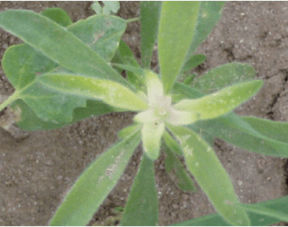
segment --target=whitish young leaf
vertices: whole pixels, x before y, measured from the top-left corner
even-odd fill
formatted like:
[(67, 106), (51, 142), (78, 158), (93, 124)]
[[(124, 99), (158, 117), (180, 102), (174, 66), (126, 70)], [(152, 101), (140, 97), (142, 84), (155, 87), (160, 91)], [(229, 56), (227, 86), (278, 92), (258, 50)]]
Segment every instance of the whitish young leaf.
[(134, 150), (138, 145), (140, 141), (140, 136), (138, 132), (133, 132), (132, 134), (112, 147), (93, 162), (82, 174), (78, 179), (66, 196), (62, 204), (57, 210), (50, 223), (50, 225), (76, 225), (80, 226), (87, 225), (95, 212), (116, 184), (123, 173)]
[(162, 80), (164, 84), (165, 92), (168, 93), (172, 87), (185, 62), (185, 59), (188, 53), (190, 45), (191, 45), (196, 28), (200, 4), (199, 2), (180, 2), (163, 2), (162, 4), (159, 24), (158, 39), (158, 52), (160, 68)]
[(188, 169), (192, 174), (215, 208), (218, 213), (229, 223), (236, 225), (249, 225), (250, 223), (248, 216), (244, 208), (238, 206), (239, 201), (234, 191), (233, 186), (229, 177), (213, 150), (201, 137), (191, 130), (183, 127), (168, 127), (180, 142), (183, 149), (186, 164)]
[(215, 93), (196, 99), (185, 99), (180, 101), (179, 103), (175, 104), (175, 109), (182, 111), (186, 111), (191, 113), (191, 117), (186, 124), (192, 123), (196, 121), (201, 120), (209, 119), (218, 117), (231, 111), (239, 105), (253, 96), (259, 90), (263, 83), (262, 81), (258, 80), (247, 82), (234, 85), (223, 89)]
[(165, 129), (165, 127), (164, 123), (160, 122), (161, 123), (150, 122), (146, 122), (148, 123), (143, 124), (142, 131), (141, 129), (143, 147), (144, 151), (149, 158), (154, 161), (155, 160), (159, 157), (161, 143), (161, 139)]
[(137, 174), (131, 189), (122, 218), (121, 222), (120, 224), (124, 226), (153, 226), (157, 225), (158, 221), (158, 194), (156, 189), (155, 184), (154, 162), (150, 159), (144, 153), (141, 160), (140, 167)]

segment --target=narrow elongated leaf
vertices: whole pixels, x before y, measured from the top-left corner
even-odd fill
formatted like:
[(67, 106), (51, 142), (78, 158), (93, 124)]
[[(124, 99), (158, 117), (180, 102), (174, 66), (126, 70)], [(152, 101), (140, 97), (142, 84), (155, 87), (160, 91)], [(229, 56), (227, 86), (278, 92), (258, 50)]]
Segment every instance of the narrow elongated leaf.
[(168, 149), (169, 149), (176, 154), (177, 154), (181, 156), (183, 155), (181, 146), (180, 146), (178, 142), (174, 140), (170, 134), (166, 131), (165, 131), (163, 135), (163, 138)]
[(200, 131), (207, 133), (215, 138), (219, 138), (224, 140), (229, 143), (249, 151), (271, 156), (282, 157), (288, 157), (288, 143), (280, 140), (276, 140), (276, 137), (270, 138), (268, 134), (262, 134), (261, 130), (259, 131), (255, 130), (249, 123), (245, 121), (235, 114), (229, 114), (227, 116), (211, 120), (197, 122), (192, 126), (195, 130)]
[(46, 17), (28, 10), (8, 10), (0, 13), (0, 27), (23, 40), (25, 42), (61, 66), (76, 73), (78, 73), (107, 79), (111, 79), (122, 83), (128, 85), (124, 79), (105, 62), (105, 60), (92, 50), (75, 36), (64, 28)]
[(185, 71), (183, 72), (191, 70), (203, 63), (206, 59), (205, 55), (198, 54), (196, 55), (191, 56), (189, 60), (187, 61), (183, 67), (183, 69), (181, 70)]
[(113, 105), (114, 107), (129, 110), (141, 110), (146, 109), (147, 105), (143, 100), (143, 98), (137, 95), (124, 86), (116, 82), (78, 75), (63, 73), (47, 73), (37, 78), (25, 87), (15, 92), (18, 99), (22, 99), (36, 114), (39, 117), (45, 121), (50, 121), (56, 124), (70, 123), (73, 119), (73, 112), (76, 107), (85, 107), (87, 99), (99, 100), (104, 102), (109, 105)]
[(236, 63), (230, 63), (217, 67), (198, 77), (197, 77), (193, 80), (192, 87), (196, 88), (197, 89), (204, 94), (211, 93), (224, 88), (225, 87), (233, 85), (233, 84), (248, 81), (255, 78), (255, 70), (251, 66), (247, 64), (238, 63), (234, 62)]
[(132, 124), (122, 129), (117, 133), (118, 137), (118, 138), (123, 139), (132, 133), (132, 132), (137, 130), (138, 128), (140, 131), (140, 127), (141, 128), (139, 124)]
[[(12, 108), (16, 111), (21, 111), (21, 118), (16, 124), (21, 128), (27, 131), (56, 129), (67, 125), (67, 123), (58, 123), (49, 121), (44, 121), (35, 114), (30, 107), (21, 100), (17, 100), (16, 102), (12, 104)], [(113, 112), (121, 111), (112, 107), (100, 101), (92, 100), (87, 100), (85, 108), (78, 108), (74, 109), (72, 122), (67, 122), (72, 124), (80, 120), (93, 116), (97, 116), (102, 115)]]
[(99, 55), (105, 59), (105, 60), (110, 61), (114, 55), (119, 45), (119, 42), (126, 28), (126, 21), (119, 17), (111, 16), (98, 15), (94, 15), (84, 20), (80, 20), (69, 27), (68, 30), (71, 32), (87, 45)]
[(245, 101), (253, 96), (259, 90), (263, 83), (262, 81), (258, 80), (242, 83), (229, 87), (223, 89), (213, 94), (208, 95), (197, 99), (186, 99), (182, 100), (174, 106), (176, 109), (182, 111), (187, 111), (191, 112), (191, 116), (190, 123), (192, 123), (196, 121), (201, 120), (209, 119), (218, 117), (231, 111), (239, 105)]
[(223, 5), (226, 3), (224, 2), (214, 2), (202, 1), (200, 3), (198, 16), (196, 20), (197, 20), (195, 31), (193, 36), (193, 40), (190, 47), (189, 52), (187, 56), (187, 61), (191, 57), (196, 49), (206, 38), (212, 30), (215, 25), (220, 18)]
[(144, 151), (149, 158), (154, 161), (155, 160), (159, 157), (161, 143), (161, 139), (165, 129), (165, 127), (164, 123), (160, 123), (148, 122), (144, 124), (141, 131), (142, 135), (142, 140)]
[(181, 190), (185, 192), (192, 192), (196, 191), (196, 188), (194, 182), (185, 169), (183, 165), (175, 154), (167, 147), (165, 150), (166, 155), (165, 162), (165, 169), (169, 177), (176, 186)]
[(270, 217), (278, 219), (282, 221), (288, 222), (288, 215), (286, 211), (286, 213), (282, 211), (276, 211), (272, 209), (257, 205), (245, 204), (238, 205), (253, 213), (259, 214)]
[(159, 21), (160, 10), (161, 6), (161, 2), (155, 1), (144, 1), (140, 3), (140, 11), (141, 33), (141, 54), (142, 66), (145, 68), (150, 68), (151, 60), (153, 52), (155, 42), (157, 37), (157, 33)]
[(58, 209), (50, 222), (50, 225), (86, 225), (90, 220), (101, 204), (116, 184), (123, 173), (129, 160), (140, 141), (140, 136), (138, 132), (134, 132), (133, 134), (116, 144), (94, 161), (83, 173), (78, 179), (72, 188), (68, 193), (60, 207)]
[[(138, 72), (143, 70), (138, 70), (139, 67), (140, 69), (140, 66), (137, 61), (132, 51), (129, 47), (125, 42), (121, 40), (120, 43), (119, 48), (118, 48), (114, 58), (113, 59), (113, 63), (117, 63), (113, 65), (116, 66), (116, 67), (126, 71), (126, 79), (138, 89), (142, 89), (144, 84), (143, 82), (143, 78), (141, 78), (142, 72), (139, 75)], [(122, 65), (129, 65), (130, 67), (128, 68), (124, 68), (119, 67)], [(137, 68), (137, 70), (135, 68), (134, 71), (131, 67), (133, 67)], [(121, 65), (118, 64), (120, 63)]]
[(189, 170), (192, 174), (215, 208), (218, 213), (228, 222), (234, 225), (249, 225), (250, 223), (249, 219), (243, 207), (236, 206), (239, 202), (237, 196), (234, 191), (230, 178), (221, 164), (212, 148), (199, 136), (191, 130), (181, 127), (168, 127), (180, 142), (182, 146), (186, 164)]
[(162, 80), (164, 84), (165, 92), (168, 93), (172, 87), (184, 63), (194, 36), (199, 11), (200, 3), (198, 2), (180, 2), (164, 2), (162, 3), (160, 19), (159, 25), (158, 40), (158, 51), (160, 68)]
[(157, 191), (155, 186), (154, 167), (154, 162), (143, 154), (139, 169), (131, 189), (122, 218), (121, 222), (120, 224), (124, 226), (155, 226), (158, 222), (158, 202)]
[[(210, 215), (204, 216), (197, 218), (192, 219), (187, 221), (175, 224), (175, 225), (180, 226), (211, 226), (209, 225), (218, 226), (224, 226), (228, 225), (220, 215), (216, 214), (212, 214)], [(287, 196), (280, 198), (266, 201), (254, 204), (250, 204), (249, 206), (257, 208), (268, 208), (270, 211), (273, 210), (273, 212), (281, 212), (288, 210), (288, 196)], [(247, 210), (249, 216), (251, 221), (251, 226), (267, 226), (275, 224), (281, 221), (282, 220), (276, 217), (271, 217), (272, 212), (270, 212), (268, 217), (266, 214), (258, 214)]]
[(47, 8), (41, 12), (42, 15), (47, 17), (51, 19), (57, 23), (65, 27), (66, 27), (73, 23), (72, 22), (71, 18), (69, 16), (66, 11), (60, 8)]
[(267, 120), (269, 119), (262, 119), (255, 117), (241, 117), (241, 119), (248, 123), (253, 129), (265, 136), (280, 142), (287, 143), (288, 143), (288, 123), (286, 122)]

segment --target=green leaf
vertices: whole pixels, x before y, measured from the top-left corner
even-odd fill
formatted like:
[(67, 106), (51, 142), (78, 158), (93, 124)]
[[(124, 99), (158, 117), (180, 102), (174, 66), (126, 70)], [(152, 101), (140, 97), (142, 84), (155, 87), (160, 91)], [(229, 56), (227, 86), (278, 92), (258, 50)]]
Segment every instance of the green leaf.
[[(281, 213), (286, 210), (288, 210), (288, 196), (287, 196), (276, 199), (266, 201), (254, 204), (250, 204), (249, 206), (257, 208), (268, 208), (270, 212), (271, 211), (273, 210), (273, 213), (272, 212), (269, 213), (269, 217), (268, 215), (259, 213), (259, 214), (252, 212), (247, 209), (251, 222), (251, 226), (267, 226), (275, 224), (283, 220), (276, 217), (277, 216), (271, 217), (274, 212), (281, 212)], [(209, 225), (218, 226), (223, 226), (228, 225), (222, 218), (220, 215), (216, 214), (212, 214), (210, 215), (204, 216), (197, 218), (196, 218), (179, 223), (178, 223), (174, 225), (181, 226), (211, 226)]]
[(161, 75), (165, 90), (166, 93), (168, 93), (172, 87), (177, 77), (181, 70), (184, 63), (194, 36), (200, 4), (199, 2), (180, 2), (163, 2), (162, 5), (159, 24), (158, 41), (158, 50), (159, 60)]
[(179, 145), (177, 141), (175, 141), (169, 133), (170, 132), (165, 131), (163, 135), (163, 138), (168, 149), (169, 149), (176, 154), (177, 154), (181, 156), (183, 155), (181, 146)]
[(207, 37), (212, 30), (213, 28), (220, 18), (223, 5), (226, 3), (224, 2), (216, 2), (202, 1), (200, 3), (198, 16), (196, 20), (197, 20), (195, 31), (193, 36), (193, 40), (190, 46), (189, 53), (188, 51), (187, 61), (191, 57), (196, 49)]
[[(276, 140), (276, 137), (272, 137), (270, 138), (268, 134), (264, 135), (263, 131), (258, 131), (253, 128), (250, 124), (240, 117), (235, 114), (229, 114), (229, 115), (212, 120), (202, 121), (197, 122), (193, 125), (191, 125), (195, 130), (200, 131), (207, 133), (215, 138), (219, 138), (229, 143), (237, 146), (241, 148), (249, 151), (271, 156), (282, 157), (288, 157), (288, 143), (280, 140)], [(277, 131), (271, 131), (272, 133)]]
[(167, 149), (165, 149), (166, 154), (165, 163), (165, 169), (169, 177), (176, 186), (181, 190), (185, 192), (195, 192), (196, 190), (195, 184), (176, 155), (167, 147)]
[(265, 216), (272, 217), (272, 218), (276, 218), (282, 221), (288, 222), (288, 214), (283, 212), (284, 211), (276, 211), (272, 209), (257, 205), (245, 204), (238, 205), (244, 208), (248, 211), (253, 212), (251, 213), (261, 214)]
[(107, 15), (116, 14), (120, 8), (120, 4), (119, 1), (103, 1), (103, 6), (100, 5), (99, 1), (95, 1), (91, 6), (92, 9), (98, 14), (102, 14)]
[(132, 132), (138, 130), (136, 129), (140, 129), (140, 125), (138, 124), (132, 124), (122, 129), (117, 133), (118, 137), (118, 138), (123, 139), (132, 133)]
[(269, 119), (262, 119), (255, 117), (247, 117), (243, 116), (245, 117), (241, 117), (241, 119), (248, 123), (253, 129), (260, 133), (264, 136), (271, 138), (271, 139), (279, 141), (279, 142), (288, 143), (288, 123), (286, 122), (267, 120)]
[(119, 17), (111, 16), (99, 15), (95, 15), (79, 21), (70, 26), (69, 26), (68, 30), (71, 32), (90, 47), (90, 49), (94, 50), (97, 54), (104, 58), (105, 60), (110, 61), (114, 55), (119, 45), (119, 42), (122, 36), (126, 29), (126, 21)]
[(199, 54), (191, 56), (189, 60), (184, 64), (186, 65), (184, 65), (182, 70), (185, 72), (193, 69), (201, 64), (206, 60), (206, 56), (204, 55)]
[(201, 92), (207, 94), (207, 93), (211, 93), (229, 86), (233, 85), (233, 84), (242, 82), (249, 81), (255, 78), (255, 71), (252, 66), (251, 66), (247, 64), (238, 63), (234, 62), (236, 63), (230, 63), (222, 65), (211, 70), (206, 73), (205, 74), (195, 78), (193, 81), (192, 86), (193, 87), (197, 89)]
[[(35, 114), (32, 110), (27, 104), (21, 100), (17, 100), (12, 104), (12, 108), (17, 111), (21, 111), (21, 118), (16, 124), (21, 128), (28, 131), (41, 130), (46, 129), (44, 130), (60, 128), (66, 125), (67, 123), (59, 123), (44, 121)], [(80, 120), (93, 116), (97, 116), (102, 115), (113, 112), (117, 112), (120, 111), (110, 106), (99, 101), (87, 100), (85, 108), (78, 108), (74, 109), (73, 116), (73, 120), (69, 123), (72, 124)]]
[[(30, 84), (34, 81), (36, 75), (52, 70), (56, 65), (56, 64), (29, 46), (25, 44), (10, 46), (6, 51), (2, 60), (2, 66), (6, 75), (8, 79), (15, 88), (17, 92)], [(36, 115), (33, 110), (29, 108), (26, 104), (19, 100), (15, 102), (12, 106), (16, 110), (21, 112), (21, 118), (19, 123), (18, 121), (18, 126), (26, 130), (51, 129), (61, 127), (66, 124), (60, 123), (56, 123), (54, 120), (56, 119), (49, 119), (55, 122), (45, 122)], [(83, 103), (84, 108), (78, 108), (74, 110), (72, 123), (82, 119), (93, 115), (95, 116), (118, 110), (112, 108), (104, 103), (97, 101), (89, 101), (85, 104)], [(37, 96), (43, 94), (42, 89)], [(64, 113), (65, 113), (67, 109), (63, 109)], [(72, 118), (72, 109), (71, 111), (71, 120)], [(41, 103), (41, 97), (39, 101)]]
[(149, 158), (154, 161), (155, 160), (159, 157), (161, 143), (161, 139), (165, 129), (165, 127), (164, 123), (160, 123), (148, 122), (144, 124), (143, 125), (141, 132), (142, 134), (142, 139), (143, 147), (144, 151)]
[(133, 134), (116, 144), (94, 161), (81, 175), (66, 196), (60, 207), (58, 209), (50, 222), (50, 225), (86, 225), (90, 220), (101, 204), (111, 191), (112, 190), (123, 173), (132, 155), (134, 150), (138, 145), (140, 141), (140, 136), (138, 132), (134, 132)]
[(263, 82), (259, 80), (253, 80), (255, 81), (246, 82), (234, 85), (230, 87), (225, 88), (215, 93), (196, 99), (185, 99), (176, 104), (175, 107), (177, 110), (191, 112), (191, 117), (187, 123), (187, 124), (195, 122), (195, 121), (209, 119), (218, 117), (231, 111), (238, 106), (255, 94), (260, 88), (263, 84)]
[(156, 41), (158, 28), (160, 11), (161, 6), (161, 2), (155, 1), (142, 1), (144, 2), (140, 2), (140, 11), (141, 33), (141, 54), (142, 64), (144, 68), (150, 68), (151, 61), (153, 53), (155, 41)]
[(191, 130), (183, 127), (168, 127), (180, 142), (183, 149), (186, 164), (188, 168), (219, 214), (228, 222), (234, 225), (249, 225), (250, 223), (249, 219), (245, 211), (242, 207), (236, 206), (239, 202), (237, 196), (234, 191), (233, 186), (229, 177), (213, 150), (203, 139)]
[(120, 225), (125, 226), (155, 226), (158, 222), (158, 202), (157, 191), (155, 186), (154, 167), (154, 162), (143, 154), (139, 169), (131, 189), (122, 218)]
[(54, 21), (60, 25), (64, 26), (65, 27), (66, 27), (73, 23), (72, 22), (71, 18), (69, 16), (66, 11), (60, 8), (47, 8), (41, 12), (42, 15), (47, 17)]
[[(112, 61), (114, 62), (113, 66), (115, 66), (121, 69), (126, 71), (126, 79), (138, 89), (142, 89), (143, 81), (140, 77), (142, 74), (142, 70), (135, 57), (132, 51), (129, 47), (125, 42), (121, 40), (115, 56)], [(122, 68), (120, 67), (121, 65), (130, 66), (129, 68)], [(137, 71), (141, 71), (140, 75)], [(136, 67), (132, 69), (131, 68), (131, 67)], [(141, 70), (137, 69), (140, 68)]]
[(141, 97), (137, 95), (127, 88), (116, 82), (78, 75), (63, 73), (48, 73), (38, 77), (37, 77), (33, 83), (19, 91), (19, 98), (23, 99), (35, 112), (39, 117), (47, 121), (55, 121), (56, 119), (59, 123), (72, 121), (73, 110), (77, 107), (85, 107), (87, 99), (99, 100), (104, 102), (109, 105), (123, 109), (135, 111), (138, 110), (143, 110), (148, 106)]
[(29, 46), (25, 44), (21, 44), (19, 45), (14, 45), (8, 48), (5, 52), (2, 61), (2, 66), (7, 78), (16, 90), (18, 90), (26, 86), (32, 82), (35, 78), (35, 76), (54, 69), (57, 65), (52, 61), (47, 58), (40, 53), (34, 50)]
[(31, 11), (23, 10), (8, 10), (0, 13), (0, 27), (18, 37), (31, 46), (61, 66), (76, 73), (102, 78), (115, 80), (124, 84), (128, 84), (113, 68), (106, 63), (105, 60), (92, 50), (69, 31), (47, 18), (39, 14), (37, 14)]
[[(15, 46), (9, 47), (6, 51), (2, 60), (2, 65), (5, 73), (8, 79), (17, 90), (22, 88), (33, 80), (36, 75), (50, 71), (58, 65), (26, 44), (21, 44)], [(115, 17), (107, 16), (93, 16), (67, 28), (77, 34), (84, 29), (90, 30), (90, 33), (86, 32), (84, 36), (79, 35), (79, 38), (83, 39), (82, 41), (88, 42), (93, 36), (92, 32), (104, 34), (101, 38), (91, 46), (94, 50), (102, 55), (108, 54), (112, 56), (116, 49), (121, 35), (125, 28), (124, 21)], [(73, 114), (73, 118), (72, 122), (60, 123), (45, 122), (35, 115), (35, 114), (25, 103), (17, 102), (12, 106), (15, 109), (21, 110), (21, 119), (17, 126), (27, 130), (49, 129), (61, 127), (68, 123), (72, 123), (87, 117), (100, 115), (106, 113), (114, 111), (118, 111), (103, 103), (98, 101), (89, 100), (86, 104), (82, 104), (86, 107), (76, 109)], [(96, 45), (103, 39), (107, 40), (105, 42), (110, 41), (105, 45)], [(92, 22), (99, 23), (99, 26), (88, 26)], [(61, 12), (56, 9), (55, 14)], [(107, 22), (110, 26), (104, 26)], [(50, 14), (48, 15), (52, 16), (54, 15)]]

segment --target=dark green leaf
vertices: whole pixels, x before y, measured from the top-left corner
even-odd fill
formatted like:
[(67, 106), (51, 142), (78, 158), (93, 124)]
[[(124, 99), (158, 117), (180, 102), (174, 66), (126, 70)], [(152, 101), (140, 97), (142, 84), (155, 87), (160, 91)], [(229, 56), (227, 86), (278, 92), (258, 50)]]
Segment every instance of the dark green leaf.
[[(220, 215), (216, 214), (210, 214), (212, 215), (203, 216), (199, 218), (192, 219), (187, 221), (175, 224), (175, 225), (182, 226), (224, 226), (228, 225)], [(249, 206), (257, 208), (261, 207), (266, 208), (273, 210), (273, 212), (280, 212), (287, 211), (288, 209), (288, 196), (287, 196), (280, 198), (249, 205)], [(265, 215), (266, 214), (259, 214), (252, 212), (251, 213), (248, 209), (248, 214), (250, 218), (251, 222), (251, 226), (267, 226), (275, 224), (281, 221), (279, 218)]]
[(158, 222), (158, 194), (155, 186), (154, 167), (154, 162), (147, 157), (143, 154), (139, 169), (131, 189), (122, 218), (121, 223), (119, 224), (126, 226), (155, 226)]
[(191, 56), (189, 60), (187, 61), (183, 67), (182, 71), (184, 72), (187, 71), (191, 70), (203, 63), (206, 59), (205, 55), (198, 54), (196, 55)]
[(54, 21), (60, 25), (64, 26), (65, 27), (66, 27), (73, 23), (72, 22), (71, 18), (69, 16), (66, 11), (60, 8), (47, 8), (41, 12), (42, 15), (47, 17)]
[(268, 137), (262, 131), (258, 131), (252, 128), (250, 124), (235, 114), (231, 114), (226, 116), (211, 120), (205, 121), (200, 121), (191, 126), (192, 127), (199, 132), (200, 131), (207, 133), (215, 138), (219, 138), (224, 140), (229, 143), (249, 151), (271, 156), (282, 157), (288, 157), (288, 143)]
[(156, 42), (158, 28), (160, 11), (161, 6), (161, 2), (155, 1), (144, 1), (140, 3), (140, 11), (141, 33), (141, 54), (142, 64), (144, 68), (150, 68), (151, 60), (154, 48), (155, 40)]
[(181, 190), (185, 192), (192, 192), (196, 191), (196, 188), (194, 183), (191, 177), (187, 172), (183, 165), (175, 154), (167, 147), (165, 150), (166, 154), (165, 163), (165, 169), (168, 175), (174, 184)]
[(252, 128), (263, 135), (275, 140), (280, 141), (278, 142), (288, 143), (288, 123), (286, 122), (267, 120), (269, 119), (262, 119), (254, 117), (241, 117), (244, 121), (248, 123)]
[(123, 173), (134, 150), (138, 145), (140, 141), (140, 136), (138, 132), (134, 132), (133, 134), (116, 144), (94, 161), (81, 175), (66, 196), (60, 207), (58, 209), (50, 222), (50, 225), (84, 225), (88, 224), (93, 215), (110, 192), (112, 190)]

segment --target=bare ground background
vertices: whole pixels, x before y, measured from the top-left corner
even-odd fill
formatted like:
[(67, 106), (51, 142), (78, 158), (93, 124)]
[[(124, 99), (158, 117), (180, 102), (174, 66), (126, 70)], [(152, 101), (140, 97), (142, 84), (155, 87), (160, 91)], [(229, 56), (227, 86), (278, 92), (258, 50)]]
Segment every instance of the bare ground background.
[[(84, 120), (71, 126), (56, 130), (24, 133), (0, 129), (0, 225), (46, 225), (66, 192), (86, 166), (115, 141), (117, 131), (131, 122), (132, 114), (111, 114), (101, 117)], [(224, 8), (222, 18), (209, 37), (197, 51), (207, 56), (206, 62), (198, 68), (198, 72), (203, 72), (218, 65), (234, 61), (250, 63), (254, 66), (258, 77), (265, 80), (265, 86), (255, 98), (236, 111), (241, 114), (258, 116), (270, 119), (288, 121), (288, 2), (227, 2)], [(237, 192), (242, 202), (252, 203), (287, 195), (287, 169), (286, 160), (268, 157), (248, 152), (220, 142), (215, 147), (221, 160), (231, 176)], [(160, 204), (160, 225), (166, 225), (214, 212), (202, 191), (192, 194), (179, 191), (165, 173), (163, 159), (156, 162), (157, 181)], [(137, 150), (131, 161), (123, 177), (93, 219), (92, 224), (117, 224), (118, 216), (113, 212), (113, 208), (123, 206), (138, 164), (140, 149)], [(38, 12), (47, 7), (63, 7), (75, 21), (93, 14), (90, 8), (90, 2), (0, 2), (0, 11), (12, 8), (31, 9)], [(124, 38), (139, 57), (139, 23), (134, 23), (129, 26)], [(119, 13), (122, 17), (129, 18), (139, 15), (138, 2), (121, 2), (121, 9)], [(0, 30), (0, 52), (1, 58), (7, 47), (20, 41), (5, 32)], [(9, 95), (14, 91), (0, 70), (0, 95)]]

